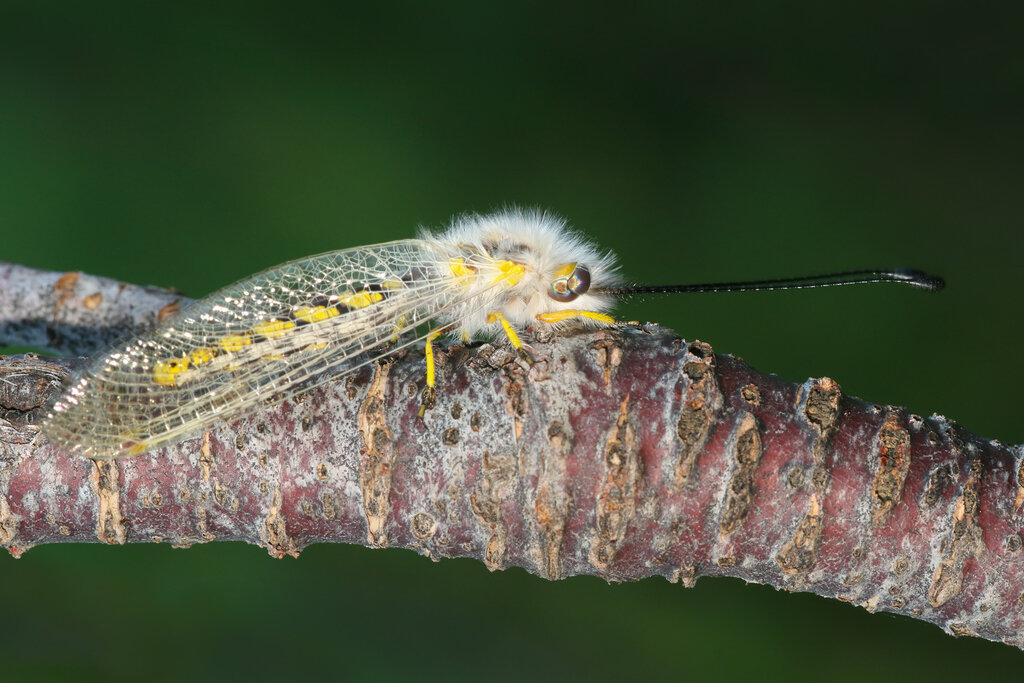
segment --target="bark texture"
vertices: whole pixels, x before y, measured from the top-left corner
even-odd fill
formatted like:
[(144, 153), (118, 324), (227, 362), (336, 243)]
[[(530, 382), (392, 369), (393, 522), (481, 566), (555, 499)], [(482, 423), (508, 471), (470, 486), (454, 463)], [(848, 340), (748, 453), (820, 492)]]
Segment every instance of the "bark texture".
[(143, 287), (78, 272), (60, 273), (0, 262), (0, 343), (45, 349), (67, 355), (90, 353), (126, 334), (155, 323), (189, 300), (179, 293), (153, 287)]
[(622, 582), (657, 575), (691, 586), (699, 576), (732, 576), (793, 591), (805, 591), (933, 622), (954, 635), (973, 635), (1024, 647), (1024, 514), (1024, 449), (976, 437), (939, 415), (926, 418), (849, 397), (828, 377), (795, 384), (759, 372), (701, 342), (684, 342), (667, 330), (650, 325), (534, 341), (535, 365), (526, 366), (504, 347), (451, 345), (438, 354), (439, 389), (436, 403), (421, 421), (416, 415), (424, 382), (423, 354), (411, 352), (323, 382), (305, 394), (152, 454), (108, 463), (62, 455), (37, 435), (39, 418), (75, 363), (11, 356), (0, 362), (0, 542), (15, 557), (36, 544), (59, 542), (167, 542), (181, 547), (217, 540), (240, 540), (264, 546), (275, 556), (296, 555), (313, 542), (338, 542), (411, 548), (431, 557), (474, 557), (494, 570), (516, 565), (553, 580), (582, 573)]

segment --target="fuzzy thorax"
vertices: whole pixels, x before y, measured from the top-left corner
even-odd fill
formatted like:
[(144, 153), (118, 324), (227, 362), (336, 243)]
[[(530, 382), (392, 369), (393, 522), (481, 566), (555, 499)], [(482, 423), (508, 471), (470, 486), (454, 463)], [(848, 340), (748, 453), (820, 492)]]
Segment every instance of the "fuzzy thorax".
[[(424, 231), (420, 237), (437, 250), (464, 259), (478, 270), (472, 291), (463, 304), (455, 307), (442, 318), (457, 327), (460, 334), (472, 337), (483, 331), (493, 334), (499, 330), (498, 323), (487, 320), (491, 313), (500, 313), (519, 330), (538, 323), (537, 315), (578, 309), (603, 314), (615, 304), (614, 296), (594, 291), (616, 287), (620, 282), (613, 252), (602, 251), (569, 228), (564, 219), (543, 211), (510, 208), (488, 215), (470, 214), (456, 217), (445, 231), (437, 235)], [(584, 266), (590, 274), (590, 287), (570, 301), (560, 301), (551, 295), (553, 283), (570, 263)], [(521, 277), (502, 279), (501, 264), (509, 262), (523, 266)], [(572, 323), (599, 326), (603, 324), (593, 319), (575, 318)]]

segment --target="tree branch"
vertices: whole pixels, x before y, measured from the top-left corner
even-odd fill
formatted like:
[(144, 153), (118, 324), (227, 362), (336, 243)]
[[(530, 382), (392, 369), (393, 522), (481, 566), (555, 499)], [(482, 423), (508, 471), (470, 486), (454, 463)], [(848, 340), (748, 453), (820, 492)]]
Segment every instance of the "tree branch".
[(142, 287), (79, 272), (56, 273), (0, 262), (0, 343), (32, 347), (68, 355), (87, 354), (97, 351), (127, 333), (152, 325), (188, 300), (179, 293), (152, 287)]
[[(1024, 564), (1018, 530), (1024, 494), (1024, 450), (974, 436), (941, 416), (921, 417), (849, 397), (828, 377), (791, 384), (655, 326), (535, 340), (535, 365), (525, 367), (505, 347), (451, 345), (438, 355), (440, 393), (423, 420), (416, 419), (424, 377), (423, 356), (412, 351), (321, 384), (307, 393), (150, 455), (101, 463), (60, 454), (37, 435), (39, 418), (76, 362), (13, 355), (0, 362), (0, 449), (0, 541), (15, 557), (34, 545), (57, 542), (166, 542), (182, 547), (215, 540), (240, 540), (264, 546), (274, 555), (296, 554), (313, 542), (338, 542), (411, 548), (431, 557), (474, 557), (493, 570), (516, 565), (550, 580), (585, 573), (620, 582), (659, 575), (691, 586), (699, 576), (732, 576), (793, 591), (804, 591), (929, 621), (952, 633), (1024, 645)], [(61, 327), (92, 292), (83, 275), (57, 307), (59, 277), (53, 276), (36, 309), (56, 312), (19, 323), (9, 310), (0, 315), (18, 340), (45, 339), (56, 348), (84, 348)], [(151, 290), (119, 288), (131, 321), (156, 319), (135, 297), (151, 297), (154, 308), (169, 303)], [(106, 294), (88, 322), (104, 320)], [(57, 331), (40, 336), (34, 325)]]

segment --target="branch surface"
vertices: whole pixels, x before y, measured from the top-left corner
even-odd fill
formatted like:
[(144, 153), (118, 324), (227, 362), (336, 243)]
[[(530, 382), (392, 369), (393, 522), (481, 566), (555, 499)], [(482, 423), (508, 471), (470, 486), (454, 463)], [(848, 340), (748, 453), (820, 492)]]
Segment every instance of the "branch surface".
[(430, 557), (474, 557), (494, 570), (516, 565), (550, 580), (583, 573), (621, 582), (656, 575), (691, 586), (699, 576), (732, 576), (792, 591), (804, 591), (933, 622), (954, 635), (972, 635), (1024, 646), (1024, 559), (1020, 534), (1024, 496), (1024, 450), (972, 435), (941, 416), (922, 417), (849, 397), (828, 377), (791, 384), (654, 325), (538, 340), (532, 346), (537, 363), (526, 367), (505, 347), (451, 345), (438, 354), (439, 389), (436, 403), (421, 421), (416, 415), (425, 378), (422, 354), (405, 353), (347, 375), (328, 378), (309, 392), (150, 455), (102, 463), (61, 454), (38, 435), (38, 421), (76, 363), (21, 355), (0, 361), (0, 524), (0, 542), (15, 557), (37, 544), (60, 542), (166, 542), (180, 547), (217, 540), (240, 540), (264, 546), (273, 556), (296, 555), (313, 542), (337, 542), (412, 548)]
[(60, 273), (0, 262), (0, 343), (24, 346), (70, 355), (93, 353), (126, 334), (154, 324), (189, 300), (178, 293), (154, 287), (142, 287), (75, 271)]

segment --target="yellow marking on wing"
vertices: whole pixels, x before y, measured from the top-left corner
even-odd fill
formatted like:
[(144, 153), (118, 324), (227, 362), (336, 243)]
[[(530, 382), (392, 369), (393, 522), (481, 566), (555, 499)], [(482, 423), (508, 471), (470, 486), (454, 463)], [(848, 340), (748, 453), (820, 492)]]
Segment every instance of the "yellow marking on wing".
[(341, 314), (335, 307), (315, 306), (313, 307), (302, 307), (296, 308), (293, 312), (294, 317), (299, 320), (310, 323), (314, 323), (329, 319)]
[(382, 294), (378, 292), (364, 291), (342, 296), (339, 302), (351, 308), (365, 308), (380, 301), (384, 298)]
[(257, 334), (269, 339), (273, 339), (285, 336), (293, 330), (296, 326), (293, 321), (275, 319), (259, 323), (253, 329), (253, 333)]
[(192, 364), (198, 366), (209, 362), (215, 358), (217, 354), (217, 349), (206, 347), (202, 347), (192, 351), (189, 357)]
[(190, 362), (189, 357), (184, 356), (170, 360), (156, 361), (152, 374), (153, 381), (164, 386), (175, 386), (177, 383), (177, 375), (188, 369)]
[(236, 352), (252, 344), (252, 334), (248, 332), (240, 335), (228, 335), (219, 339), (218, 344), (222, 350), (229, 352)]
[(536, 317), (540, 321), (548, 323), (555, 323), (575, 318), (583, 318), (595, 320), (609, 325), (613, 325), (617, 324), (614, 318), (604, 314), (591, 311), (581, 310), (565, 310), (555, 312), (538, 314)]

